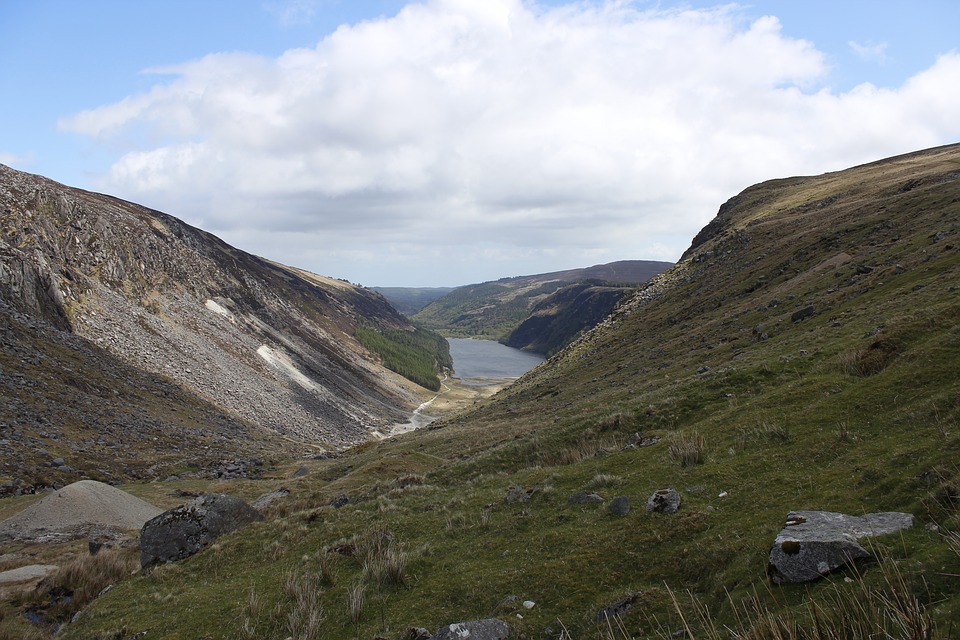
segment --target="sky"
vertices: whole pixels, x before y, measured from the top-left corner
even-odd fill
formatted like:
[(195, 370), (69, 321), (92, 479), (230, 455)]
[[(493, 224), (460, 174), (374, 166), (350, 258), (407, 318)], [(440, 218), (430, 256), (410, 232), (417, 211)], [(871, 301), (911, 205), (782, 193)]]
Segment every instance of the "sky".
[(368, 286), (455, 286), (631, 259), (676, 261), (724, 201), (751, 185), (771, 178), (819, 174), (960, 139), (960, 0), (759, 0), (730, 3), (704, 1), (600, 0), (0, 0), (0, 163), (73, 186), (117, 196), (166, 212), (259, 256)]

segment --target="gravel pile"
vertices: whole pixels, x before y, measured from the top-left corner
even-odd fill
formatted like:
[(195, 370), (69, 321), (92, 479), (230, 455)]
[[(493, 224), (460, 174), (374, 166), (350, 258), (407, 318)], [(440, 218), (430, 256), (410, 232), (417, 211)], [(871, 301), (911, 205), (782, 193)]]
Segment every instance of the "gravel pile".
[(126, 492), (106, 484), (91, 480), (81, 480), (51, 493), (19, 513), (0, 522), (0, 540), (17, 540), (27, 542), (59, 542), (91, 535), (114, 534), (132, 530), (139, 530), (146, 521), (160, 514), (162, 510)]

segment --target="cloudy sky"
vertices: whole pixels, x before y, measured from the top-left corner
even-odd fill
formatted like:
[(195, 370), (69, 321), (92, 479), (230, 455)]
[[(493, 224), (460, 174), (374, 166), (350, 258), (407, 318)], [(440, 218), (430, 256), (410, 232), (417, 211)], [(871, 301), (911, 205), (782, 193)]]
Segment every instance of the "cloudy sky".
[(0, 60), (5, 76), (0, 101), (0, 162), (82, 188), (110, 193), (173, 214), (252, 253), (369, 286), (450, 286), (629, 259), (676, 260), (723, 201), (762, 179), (831, 171), (900, 153), (960, 141), (960, 7), (956, 0), (757, 0), (736, 4), (701, 1), (423, 0), (0, 0)]

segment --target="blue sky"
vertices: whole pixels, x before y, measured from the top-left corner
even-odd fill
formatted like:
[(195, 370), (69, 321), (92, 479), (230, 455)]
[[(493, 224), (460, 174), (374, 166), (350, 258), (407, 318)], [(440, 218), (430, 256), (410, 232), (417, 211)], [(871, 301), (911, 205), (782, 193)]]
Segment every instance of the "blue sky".
[(676, 259), (724, 200), (751, 184), (769, 178), (834, 170), (895, 154), (960, 140), (960, 3), (954, 0), (843, 2), (764, 0), (736, 4), (704, 2), (539, 2), (515, 0), (427, 0), (415, 3), (386, 0), (0, 0), (0, 60), (5, 72), (0, 104), (0, 162), (82, 188), (105, 192), (163, 210), (253, 253), (366, 285), (401, 286), (455, 285), (627, 259)]

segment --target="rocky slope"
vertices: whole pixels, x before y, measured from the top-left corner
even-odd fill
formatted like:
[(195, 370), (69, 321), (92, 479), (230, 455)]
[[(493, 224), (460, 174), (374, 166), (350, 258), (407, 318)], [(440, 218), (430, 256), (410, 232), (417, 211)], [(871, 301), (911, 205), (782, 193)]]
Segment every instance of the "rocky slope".
[[(31, 452), (40, 431), (58, 428), (50, 415), (75, 412), (83, 425), (114, 423), (128, 438), (151, 422), (163, 433), (175, 428), (174, 409), (143, 407), (148, 398), (189, 395), (186, 404), (220, 417), (199, 419), (213, 438), (289, 439), (326, 448), (366, 440), (375, 429), (404, 419), (408, 410), (421, 402), (413, 385), (386, 370), (352, 337), (359, 320), (378, 330), (414, 330), (380, 295), (344, 282), (296, 270), (252, 256), (168, 215), (104, 195), (84, 191), (0, 166), (0, 297), (5, 341), (3, 422), (5, 440), (22, 431)], [(97, 401), (97, 397), (133, 387), (143, 390), (143, 398), (130, 404)], [(77, 387), (93, 409), (60, 401), (77, 395)], [(136, 413), (141, 417), (121, 427), (123, 413)], [(84, 439), (118, 438), (102, 431)], [(225, 449), (257, 448), (237, 443)]]

